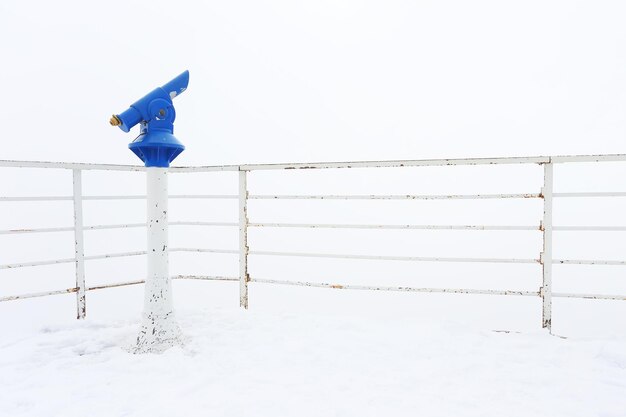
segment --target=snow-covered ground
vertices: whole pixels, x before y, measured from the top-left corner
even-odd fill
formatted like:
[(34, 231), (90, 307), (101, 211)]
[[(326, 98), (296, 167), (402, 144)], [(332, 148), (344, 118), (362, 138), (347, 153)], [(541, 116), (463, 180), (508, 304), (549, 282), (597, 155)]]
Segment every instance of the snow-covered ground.
[[(141, 288), (112, 290), (90, 293), (91, 317), (84, 321), (71, 320), (72, 295), (2, 304), (3, 332), (0, 342), (0, 416), (95, 416), (417, 416), (616, 416), (626, 416), (626, 337), (557, 337), (538, 329), (496, 333), (487, 322), (467, 320), (460, 314), (445, 318), (423, 314), (403, 314), (386, 307), (387, 315), (376, 311), (375, 299), (394, 299), (397, 305), (410, 299), (415, 304), (433, 298), (392, 294), (306, 289), (292, 295), (294, 304), (307, 290), (311, 300), (328, 300), (316, 309), (307, 307), (303, 297), (301, 310), (291, 304), (263, 306), (261, 290), (254, 289), (252, 308), (245, 312), (236, 307), (236, 290), (231, 284), (205, 283), (177, 283), (177, 316), (187, 337), (186, 345), (159, 355), (131, 355), (124, 350), (136, 334), (140, 304)], [(338, 298), (352, 309), (339, 313), (334, 303)], [(62, 320), (58, 314), (60, 302), (67, 307)], [(455, 306), (455, 296), (439, 298)], [(373, 304), (371, 309), (363, 308), (363, 301)], [(48, 307), (52, 317), (44, 316)]]
[[(75, 294), (0, 303), (0, 417), (109, 416), (402, 416), (626, 416), (626, 302), (553, 298), (553, 336), (541, 330), (541, 299), (532, 297), (337, 290), (250, 283), (250, 311), (238, 309), (238, 282), (174, 281), (174, 304), (188, 343), (158, 356), (133, 356), (124, 350), (136, 335), (143, 302), (142, 285), (87, 292), (87, 321), (75, 321)], [(344, 284), (537, 291), (541, 286), (540, 264), (414, 263), (250, 255), (249, 266), (251, 277)], [(536, 258), (543, 247), (538, 229), (525, 232), (334, 230), (278, 230), (251, 228), (248, 243), (252, 249), (347, 254)], [(251, 176), (251, 193), (439, 194), (540, 191), (541, 169), (534, 166), (480, 169), (474, 167), (374, 173), (349, 170), (326, 177), (318, 171)], [(252, 200), (248, 214), (252, 222), (376, 224), (464, 224), (539, 225), (542, 205), (525, 198), (518, 202), (412, 202), (357, 203), (320, 201), (285, 203)], [(626, 294), (622, 266), (554, 265), (553, 291), (589, 294)], [(0, 241), (1, 263), (73, 257), (73, 233), (5, 235)], [(1, 296), (74, 287), (75, 274), (73, 263), (43, 267), (4, 269), (0, 277)], [(561, 233), (554, 237), (555, 257), (566, 259), (623, 259), (622, 235), (614, 232)], [(556, 201), (556, 225), (622, 225), (626, 200), (583, 203)], [(0, 229), (71, 225), (71, 206), (4, 204), (0, 206)], [(238, 276), (237, 254), (172, 252), (171, 274)], [(572, 172), (559, 167), (559, 191), (623, 190), (624, 167), (593, 167)], [(91, 260), (85, 267), (88, 287), (146, 277), (144, 256)], [(87, 255), (145, 250), (145, 230), (131, 229), (85, 232), (85, 248)], [(238, 248), (238, 228), (171, 227), (172, 247)], [(204, 203), (173, 200), (169, 210), (173, 221), (236, 221), (236, 200)], [(85, 203), (85, 225), (145, 222), (145, 203), (130, 199), (128, 204)], [(171, 176), (172, 194), (234, 193), (237, 177)], [(27, 177), (28, 188), (21, 189), (18, 182), (0, 183), (6, 195), (66, 194), (71, 177), (60, 172), (57, 182), (52, 175)], [(114, 187), (123, 182), (127, 194), (144, 192), (143, 177), (104, 174), (85, 174), (86, 195), (116, 194)]]

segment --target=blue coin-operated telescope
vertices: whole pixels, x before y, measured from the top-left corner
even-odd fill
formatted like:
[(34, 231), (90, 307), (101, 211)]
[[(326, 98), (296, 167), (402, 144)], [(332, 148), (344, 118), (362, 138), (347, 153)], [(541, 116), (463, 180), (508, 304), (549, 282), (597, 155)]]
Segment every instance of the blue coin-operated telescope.
[(125, 111), (111, 117), (110, 122), (111, 126), (118, 126), (123, 132), (129, 132), (135, 125), (140, 124), (140, 135), (129, 144), (129, 148), (144, 162), (146, 167), (162, 167), (167, 168), (172, 161), (185, 149), (184, 145), (173, 136), (173, 124), (176, 115), (173, 105), (173, 98), (184, 92), (187, 88), (189, 80), (189, 70), (181, 74), (161, 87), (157, 88), (133, 104)]

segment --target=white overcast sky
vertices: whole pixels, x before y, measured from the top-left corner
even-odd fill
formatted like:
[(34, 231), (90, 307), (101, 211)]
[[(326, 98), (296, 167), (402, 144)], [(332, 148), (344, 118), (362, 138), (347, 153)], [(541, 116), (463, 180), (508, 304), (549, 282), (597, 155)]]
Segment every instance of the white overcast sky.
[(626, 152), (626, 2), (622, 1), (282, 1), (47, 1), (0, 2), (0, 57), (2, 148), (0, 159), (50, 160), (138, 164), (126, 145), (135, 136), (110, 127), (107, 118), (187, 68), (191, 73), (190, 89), (177, 99), (176, 135), (188, 147), (176, 164), (222, 164), (260, 162), (490, 156)]

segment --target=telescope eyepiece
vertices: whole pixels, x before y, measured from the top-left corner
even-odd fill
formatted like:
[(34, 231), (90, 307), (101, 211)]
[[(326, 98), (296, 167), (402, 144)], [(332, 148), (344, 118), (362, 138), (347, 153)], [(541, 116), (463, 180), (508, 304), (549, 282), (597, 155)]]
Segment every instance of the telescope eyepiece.
[(112, 115), (109, 121), (110, 125), (116, 127), (121, 125), (122, 123), (120, 119), (117, 115)]

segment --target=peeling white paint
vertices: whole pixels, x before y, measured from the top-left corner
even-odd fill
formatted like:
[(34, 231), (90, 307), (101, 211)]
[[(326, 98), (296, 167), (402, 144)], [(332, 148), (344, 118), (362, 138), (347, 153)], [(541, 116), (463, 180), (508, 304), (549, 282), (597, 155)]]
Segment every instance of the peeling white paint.
[(147, 181), (147, 254), (148, 272), (145, 285), (144, 300), (144, 309), (142, 323), (135, 345), (130, 350), (134, 353), (160, 353), (173, 346), (181, 343), (181, 332), (173, 311), (171, 278), (169, 274), (168, 223), (168, 189), (167, 168), (151, 168), (146, 169)]

